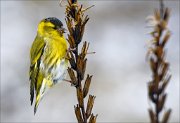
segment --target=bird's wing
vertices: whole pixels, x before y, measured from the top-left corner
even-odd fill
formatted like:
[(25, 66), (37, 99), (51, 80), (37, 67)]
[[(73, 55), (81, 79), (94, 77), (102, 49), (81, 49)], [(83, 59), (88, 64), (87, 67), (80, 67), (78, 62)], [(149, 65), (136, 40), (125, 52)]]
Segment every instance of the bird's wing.
[(30, 60), (31, 66), (30, 64), (30, 69), (29, 73), (30, 77), (29, 80), (30, 78), (30, 97), (31, 105), (32, 105), (34, 97), (34, 92), (35, 94), (34, 90), (37, 90), (37, 79), (39, 71), (40, 63), (41, 56), (42, 56), (44, 51), (45, 45), (45, 43), (43, 39), (38, 37), (36, 37), (35, 40), (32, 45), (30, 53)]

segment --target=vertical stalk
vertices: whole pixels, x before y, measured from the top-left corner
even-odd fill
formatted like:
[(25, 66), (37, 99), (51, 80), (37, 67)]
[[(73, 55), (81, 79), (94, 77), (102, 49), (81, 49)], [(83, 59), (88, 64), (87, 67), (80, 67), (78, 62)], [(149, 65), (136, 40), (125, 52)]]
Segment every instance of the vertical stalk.
[(84, 35), (85, 26), (89, 19), (88, 15), (84, 16), (84, 12), (90, 8), (84, 9), (82, 4), (80, 6), (77, 0), (68, 0), (68, 4), (66, 7), (66, 22), (68, 29), (69, 32), (67, 41), (69, 42), (69, 46), (70, 46), (68, 53), (68, 58), (70, 65), (69, 69), (68, 67), (68, 71), (71, 81), (71, 83), (76, 87), (76, 91), (78, 103), (76, 106), (74, 106), (76, 116), (78, 123), (96, 123), (97, 114), (96, 116), (93, 115), (92, 110), (94, 104), (95, 96), (89, 95), (88, 101), (85, 108), (85, 102), (84, 100), (88, 93), (91, 82), (91, 80), (92, 76), (87, 75), (84, 85), (82, 82), (83, 82), (86, 68), (87, 60), (86, 56), (89, 47), (89, 43), (83, 41), (83, 45), (80, 53), (79, 50), (80, 46), (79, 45), (82, 41), (83, 33)]
[(170, 80), (171, 76), (168, 72), (169, 68), (169, 63), (166, 61), (165, 56), (166, 52), (165, 51), (165, 46), (169, 39), (171, 34), (167, 26), (169, 19), (169, 9), (167, 8), (164, 9), (164, 7), (163, 0), (160, 0), (160, 8), (159, 10), (155, 10), (154, 15), (155, 16), (151, 16), (147, 19), (150, 25), (148, 26), (153, 27), (153, 31), (150, 33), (153, 38), (150, 43), (151, 43), (150, 47), (149, 48), (148, 55), (150, 66), (152, 73), (153, 76), (151, 81), (148, 84), (148, 92), (149, 98), (155, 106), (155, 109), (149, 109), (149, 113), (151, 121), (151, 123), (158, 123), (162, 122), (163, 123), (167, 123), (171, 112), (171, 109), (168, 109), (168, 110), (164, 112), (163, 118), (164, 119), (160, 120), (160, 113), (162, 113), (165, 103), (167, 95), (167, 93), (165, 93), (165, 89)]

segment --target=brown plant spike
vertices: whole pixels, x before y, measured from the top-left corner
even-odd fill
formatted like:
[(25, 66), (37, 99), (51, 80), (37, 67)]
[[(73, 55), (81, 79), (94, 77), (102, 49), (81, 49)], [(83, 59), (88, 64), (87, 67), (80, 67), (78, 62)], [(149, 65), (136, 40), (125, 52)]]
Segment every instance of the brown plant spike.
[(88, 103), (86, 108), (84, 98), (87, 96), (91, 82), (92, 76), (88, 75), (87, 76), (85, 80), (84, 87), (82, 82), (83, 82), (85, 74), (86, 69), (87, 61), (86, 55), (88, 54), (89, 43), (85, 42), (84, 41), (81, 50), (80, 54), (79, 51), (79, 45), (82, 41), (83, 36), (85, 28), (85, 26), (89, 19), (88, 15), (84, 17), (84, 13), (87, 9), (91, 8), (89, 7), (83, 10), (83, 6), (78, 4), (77, 0), (68, 0), (68, 4), (66, 7), (66, 21), (67, 27), (69, 32), (67, 42), (68, 40), (70, 48), (68, 51), (67, 60), (68, 58), (71, 67), (67, 69), (71, 80), (71, 84), (75, 86), (76, 87), (76, 91), (78, 103), (74, 108), (76, 116), (78, 123), (96, 123), (97, 114), (96, 116), (93, 115), (92, 110), (94, 103), (95, 96), (89, 95)]
[(165, 60), (165, 46), (170, 36), (170, 32), (167, 27), (168, 22), (169, 18), (169, 10), (170, 9), (166, 8), (164, 10), (162, 0), (161, 3), (161, 7), (159, 11), (155, 9), (154, 16), (149, 17), (148, 22), (150, 22), (151, 25), (149, 26), (153, 27), (153, 31), (150, 34), (152, 35), (153, 39), (150, 47), (148, 53), (151, 52), (148, 55), (150, 66), (150, 67), (152, 71), (152, 79), (148, 84), (148, 92), (149, 98), (155, 106), (155, 109), (149, 109), (149, 114), (151, 122), (152, 123), (158, 123), (162, 122), (163, 123), (167, 123), (171, 112), (171, 109), (170, 109), (163, 114), (163, 119), (161, 120), (159, 119), (160, 115), (163, 111), (163, 109), (165, 106), (165, 102), (167, 98), (167, 93), (165, 93), (165, 89), (170, 80), (171, 76), (171, 75), (168, 74), (169, 67), (169, 63)]

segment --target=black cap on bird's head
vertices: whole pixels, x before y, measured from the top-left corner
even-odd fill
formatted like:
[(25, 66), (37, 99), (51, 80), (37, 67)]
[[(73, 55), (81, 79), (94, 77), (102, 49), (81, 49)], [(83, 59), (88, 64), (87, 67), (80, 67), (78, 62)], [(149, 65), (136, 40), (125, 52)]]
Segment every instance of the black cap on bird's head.
[(43, 20), (46, 22), (50, 22), (56, 26), (57, 27), (61, 27), (59, 28), (63, 27), (63, 23), (58, 19), (54, 17), (50, 17)]
[(53, 24), (55, 26), (52, 28), (60, 32), (61, 33), (65, 33), (66, 29), (64, 28), (63, 27), (63, 23), (58, 19), (54, 17), (51, 17), (44, 19), (44, 22), (49, 22)]
[(51, 17), (43, 19), (43, 20), (39, 23), (37, 32), (42, 35), (46, 34), (47, 33), (51, 33), (52, 35), (51, 31), (58, 31), (61, 35), (67, 31), (65, 30), (67, 29), (63, 28), (63, 23), (58, 19), (54, 17)]

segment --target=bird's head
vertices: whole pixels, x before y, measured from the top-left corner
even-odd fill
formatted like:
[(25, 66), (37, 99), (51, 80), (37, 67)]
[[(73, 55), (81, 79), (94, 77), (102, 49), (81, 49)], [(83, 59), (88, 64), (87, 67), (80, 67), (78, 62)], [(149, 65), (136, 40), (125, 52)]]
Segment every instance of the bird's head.
[(50, 18), (46, 18), (41, 21), (38, 26), (38, 33), (41, 35), (46, 36), (50, 36), (54, 35), (59, 34), (62, 36), (64, 32), (65, 34), (65, 28), (63, 28), (63, 26), (62, 22), (58, 19), (54, 17), (48, 17)]

